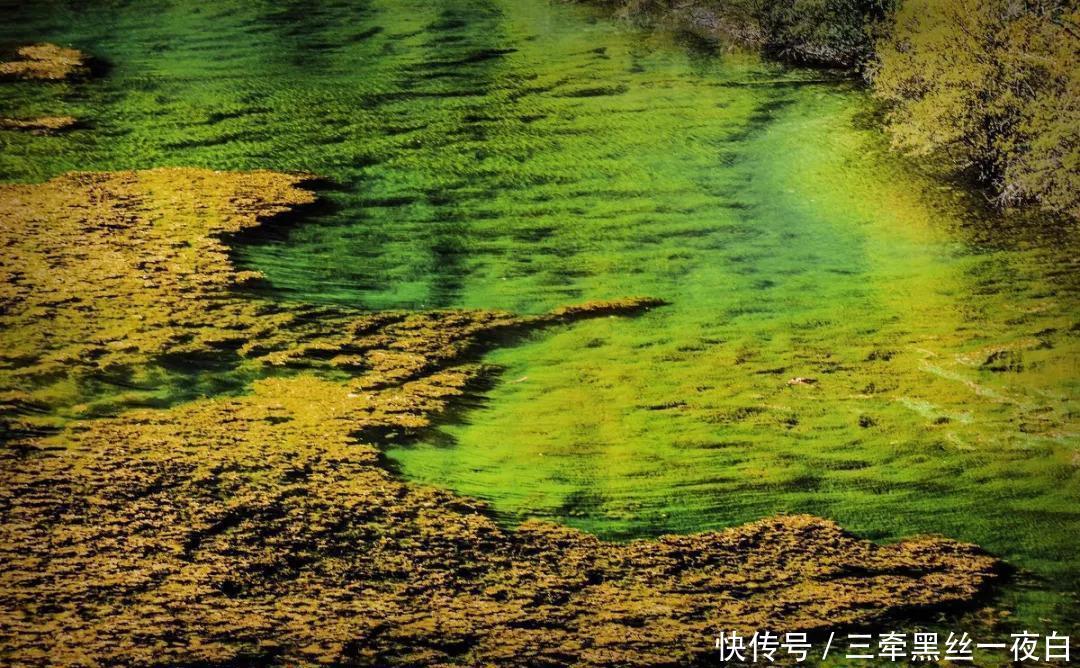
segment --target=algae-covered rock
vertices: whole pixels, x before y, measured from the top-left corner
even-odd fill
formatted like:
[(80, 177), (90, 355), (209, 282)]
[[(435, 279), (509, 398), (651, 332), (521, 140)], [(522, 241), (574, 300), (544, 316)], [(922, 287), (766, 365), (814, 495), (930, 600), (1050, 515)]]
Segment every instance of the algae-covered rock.
[(62, 47), (48, 42), (20, 47), (17, 51), (18, 58), (5, 62), (0, 62), (0, 76), (12, 78), (55, 81), (69, 78), (86, 72), (88, 59), (82, 52), (76, 49)]
[[(565, 665), (663, 665), (690, 661), (709, 653), (720, 630), (814, 630), (879, 622), (902, 613), (970, 602), (994, 580), (997, 561), (970, 545), (929, 537), (883, 547), (855, 538), (830, 521), (806, 516), (778, 517), (721, 532), (615, 544), (566, 527), (533, 521), (511, 531), (495, 522), (482, 502), (398, 480), (380, 466), (379, 444), (387, 433), (423, 429), (483, 371), (476, 354), (508, 333), (595, 316), (633, 313), (658, 303), (645, 298), (586, 304), (531, 318), (494, 311), (356, 313), (334, 308), (271, 303), (234, 290), (249, 277), (233, 269), (222, 238), (313, 200), (299, 175), (173, 169), (64, 176), (44, 184), (0, 186), (0, 244), (0, 403), (22, 419), (0, 460), (0, 665)], [(126, 410), (112, 417), (70, 421), (56, 434), (35, 431), (31, 417), (48, 403), (23, 387), (186, 355), (212, 355), (267, 372), (239, 396), (204, 398), (167, 408)]]

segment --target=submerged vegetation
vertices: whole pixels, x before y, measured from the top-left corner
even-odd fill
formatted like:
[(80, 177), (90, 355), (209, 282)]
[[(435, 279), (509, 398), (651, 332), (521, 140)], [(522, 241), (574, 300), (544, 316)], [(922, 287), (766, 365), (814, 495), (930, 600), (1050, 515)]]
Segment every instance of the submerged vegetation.
[[(850, 630), (963, 631), (996, 642), (1012, 632), (1074, 629), (1078, 618), (1077, 288), (1075, 228), (992, 214), (966, 192), (909, 167), (867, 123), (870, 97), (848, 81), (742, 54), (720, 59), (673, 47), (670, 33), (625, 31), (588, 8), (544, 1), (253, 3), (225, 0), (207, 7), (167, 1), (149, 12), (138, 3), (25, 3), (1, 30), (7, 45), (33, 39), (76, 45), (113, 63), (108, 77), (6, 81), (0, 141), (0, 563), (0, 665), (707, 665), (717, 631), (808, 630), (814, 640)], [(749, 24), (692, 0), (651, 6), (708, 22), (781, 59), (879, 73), (891, 4), (853, 1), (737, 2)]]
[[(30, 429), (8, 431), (13, 442), (0, 451), (0, 560), (0, 658), (6, 665), (219, 665), (270, 661), (392, 665), (489, 664), (657, 665), (706, 654), (718, 629), (780, 628), (819, 631), (839, 625), (863, 625), (918, 611), (973, 601), (998, 577), (998, 561), (972, 546), (939, 537), (881, 546), (851, 536), (829, 521), (802, 515), (780, 516), (725, 531), (620, 544), (606, 543), (575, 529), (532, 521), (511, 532), (495, 523), (481, 502), (397, 480), (383, 468), (378, 443), (389, 433), (421, 430), (483, 371), (474, 354), (508, 332), (601, 315), (632, 313), (659, 304), (646, 298), (587, 303), (528, 318), (492, 311), (350, 313), (346, 310), (270, 304), (234, 290), (252, 275), (234, 271), (219, 239), (312, 199), (298, 176), (161, 168), (145, 172), (67, 175), (43, 184), (0, 186), (3, 245), (13, 253), (0, 268), (6, 329), (23, 334), (27, 348), (6, 351), (4, 384), (123, 372), (167, 357), (232, 354), (239, 363), (286, 371), (256, 380), (242, 396), (205, 398), (166, 409), (125, 410), (114, 417), (71, 421), (52, 436)], [(12, 406), (30, 406), (36, 397), (24, 394)]]
[(746, 46), (793, 63), (848, 69), (865, 75), (887, 111), (886, 127), (898, 148), (933, 160), (980, 183), (1001, 206), (1031, 203), (1056, 213), (1080, 219), (1080, 9), (1065, 0), (1016, 1), (1010, 0), (778, 0), (605, 0), (628, 17), (669, 22), (702, 35)]

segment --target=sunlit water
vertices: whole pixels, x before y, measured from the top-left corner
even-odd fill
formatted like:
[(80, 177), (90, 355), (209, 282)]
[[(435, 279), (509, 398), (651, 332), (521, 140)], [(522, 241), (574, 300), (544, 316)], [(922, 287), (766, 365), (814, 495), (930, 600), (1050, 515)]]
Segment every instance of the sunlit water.
[[(531, 313), (582, 300), (648, 294), (671, 302), (637, 319), (604, 319), (546, 332), (489, 355), (493, 386), (464, 402), (449, 421), (420, 441), (388, 445), (389, 463), (407, 477), (486, 499), (507, 522), (540, 515), (613, 538), (724, 527), (778, 512), (808, 512), (831, 517), (862, 536), (886, 541), (926, 531), (977, 542), (1021, 569), (1002, 601), (1020, 625), (1068, 630), (1079, 618), (1080, 455), (1077, 450), (1078, 304), (1075, 230), (1039, 220), (994, 217), (973, 196), (920, 173), (888, 153), (865, 94), (856, 86), (626, 29), (585, 9), (537, 0), (300, 3), (224, 1), (212, 3), (73, 3), (11, 8), (0, 35), (7, 45), (38, 38), (71, 43), (112, 63), (106, 77), (85, 83), (5, 86), (0, 114), (71, 113), (85, 126), (59, 138), (0, 132), (0, 177), (36, 181), (69, 170), (185, 165), (310, 171), (333, 181), (320, 196), (330, 205), (288, 231), (270, 231), (237, 250), (238, 262), (266, 272), (272, 296), (369, 308), (491, 307)], [(244, 386), (227, 372), (171, 370), (142, 400), (165, 401)]]

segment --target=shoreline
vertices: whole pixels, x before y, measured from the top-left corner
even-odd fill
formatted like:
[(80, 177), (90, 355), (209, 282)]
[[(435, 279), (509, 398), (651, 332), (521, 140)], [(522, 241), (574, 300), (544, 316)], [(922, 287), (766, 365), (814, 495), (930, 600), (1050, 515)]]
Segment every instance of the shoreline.
[[(816, 69), (862, 83), (881, 109), (880, 132), (889, 137), (894, 150), (964, 182), (965, 187), (982, 194), (1002, 212), (1028, 209), (1043, 212), (1069, 226), (1080, 220), (1076, 163), (1077, 127), (1080, 121), (1075, 59), (1080, 43), (1080, 14), (1066, 3), (1049, 3), (1036, 10), (1017, 12), (1004, 2), (990, 2), (971, 13), (961, 4), (928, 0), (863, 0), (841, 6), (825, 2), (757, 4), (734, 0), (718, 3), (696, 0), (680, 4), (658, 0), (570, 0), (581, 4), (603, 8), (618, 18), (640, 26), (687, 33), (716, 46), (731, 45), (789, 66)], [(987, 68), (986, 60), (1001, 62)]]

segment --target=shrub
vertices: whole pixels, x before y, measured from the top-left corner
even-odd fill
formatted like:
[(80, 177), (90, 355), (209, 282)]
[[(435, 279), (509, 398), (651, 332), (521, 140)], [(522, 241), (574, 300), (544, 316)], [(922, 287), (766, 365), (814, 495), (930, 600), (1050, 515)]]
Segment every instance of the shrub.
[(1080, 15), (1070, 1), (974, 0), (906, 0), (896, 15), (891, 33), (879, 42), (877, 61), (869, 73), (876, 95), (890, 105), (886, 121), (895, 146), (913, 154), (939, 157), (955, 169), (966, 171), (990, 187), (1003, 206), (1033, 200), (1047, 209), (1080, 217), (1080, 44)]

